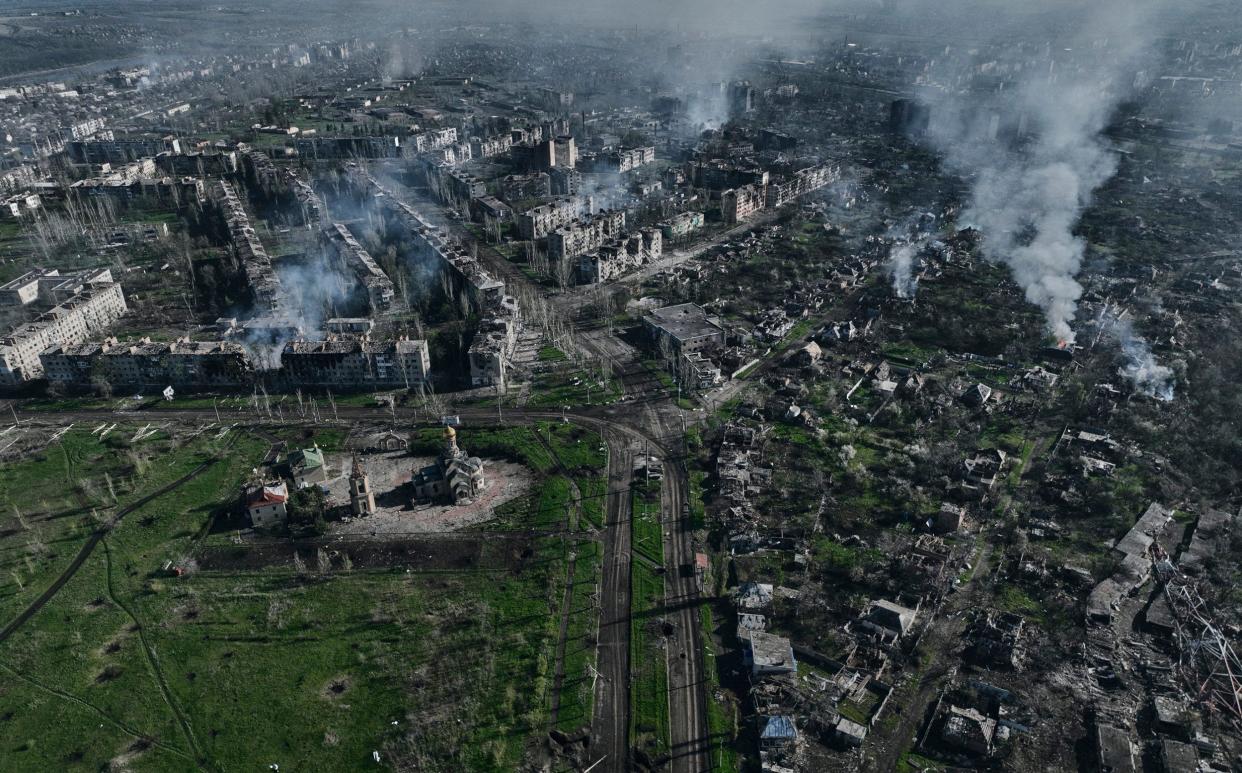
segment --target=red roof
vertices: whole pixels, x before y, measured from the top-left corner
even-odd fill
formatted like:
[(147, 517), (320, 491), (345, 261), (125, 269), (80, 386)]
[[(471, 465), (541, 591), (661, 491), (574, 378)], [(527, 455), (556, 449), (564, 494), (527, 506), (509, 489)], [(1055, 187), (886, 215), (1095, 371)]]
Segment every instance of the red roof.
[(247, 503), (249, 507), (254, 507), (268, 505), (278, 504), (286, 502), (288, 498), (287, 489), (284, 483), (273, 486), (265, 486), (257, 488), (251, 491), (248, 497)]

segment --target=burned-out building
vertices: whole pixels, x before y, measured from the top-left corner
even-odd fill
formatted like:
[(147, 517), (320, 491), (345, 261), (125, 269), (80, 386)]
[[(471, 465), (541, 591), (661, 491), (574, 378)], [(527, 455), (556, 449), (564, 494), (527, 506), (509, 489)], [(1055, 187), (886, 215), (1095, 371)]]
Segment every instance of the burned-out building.
[(109, 337), (103, 341), (51, 347), (40, 355), (48, 382), (72, 389), (85, 389), (102, 383), (114, 388), (209, 388), (242, 387), (252, 382), (253, 371), (241, 344), (225, 341), (191, 341), (185, 337), (173, 342), (154, 342), (149, 339), (123, 343)]
[(608, 281), (626, 274), (648, 263), (659, 260), (663, 253), (663, 238), (661, 232), (655, 229), (644, 229), (602, 245), (597, 249), (580, 257), (578, 263), (578, 281), (583, 284), (591, 284)]
[(244, 207), (234, 188), (229, 182), (222, 180), (218, 183), (216, 201), (223, 214), (233, 247), (257, 309), (264, 312), (276, 311), (279, 307), (280, 283), (269, 256), (258, 238)]
[(313, 341), (301, 340), (288, 342), (281, 353), (282, 378), (293, 385), (331, 387), (341, 389), (360, 388), (412, 388), (427, 382), (430, 371), (429, 347), (426, 341), (401, 338), (386, 342), (352, 339), (336, 339)]
[(680, 355), (724, 344), (725, 330), (709, 317), (704, 309), (696, 304), (688, 303), (660, 308), (643, 317), (644, 328), (657, 347), (667, 347), (674, 353)]
[[(553, 194), (552, 181), (548, 173), (544, 172), (537, 172), (530, 174), (510, 175), (503, 178), (500, 183), (500, 190), (502, 198), (506, 201), (511, 203), (547, 197)], [(577, 191), (563, 191), (564, 194), (571, 195)]]
[(559, 198), (518, 214), (516, 220), (519, 233), (524, 239), (533, 240), (543, 239), (554, 231), (571, 223), (580, 217), (589, 214), (592, 207), (590, 199), (574, 196)]
[(334, 223), (322, 232), (326, 244), (343, 268), (353, 275), (365, 292), (368, 305), (372, 313), (381, 313), (391, 310), (394, 304), (395, 294), (393, 283), (370, 254), (353, 236), (346, 226), (340, 223)]
[(721, 195), (721, 207), (722, 215), (726, 223), (733, 224), (743, 222), (766, 207), (766, 192), (764, 187), (753, 185), (746, 185), (737, 188), (724, 191)]
[(548, 254), (551, 259), (559, 261), (574, 258), (593, 251), (607, 243), (619, 238), (624, 231), (626, 224), (626, 213), (622, 210), (605, 210), (580, 220), (574, 220), (560, 227), (548, 234)]
[(788, 176), (773, 180), (768, 184), (765, 194), (765, 205), (769, 208), (777, 208), (806, 194), (822, 188), (838, 180), (840, 175), (838, 166), (820, 165), (799, 170)]

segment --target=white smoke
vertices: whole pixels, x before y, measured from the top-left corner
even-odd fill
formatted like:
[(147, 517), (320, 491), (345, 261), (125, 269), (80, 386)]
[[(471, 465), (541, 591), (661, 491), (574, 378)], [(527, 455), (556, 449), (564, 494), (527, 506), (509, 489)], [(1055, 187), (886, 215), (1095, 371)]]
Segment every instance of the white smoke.
[(1176, 379), (1172, 369), (1159, 363), (1153, 354), (1147, 341), (1136, 332), (1128, 319), (1116, 317), (1113, 321), (1111, 332), (1116, 337), (1125, 361), (1118, 370), (1118, 374), (1129, 381), (1139, 393), (1167, 402), (1174, 399)]
[(1067, 343), (1074, 340), (1073, 324), (1083, 289), (1076, 278), (1082, 266), (1085, 244), (1073, 231), (1095, 191), (1116, 173), (1117, 161), (1101, 133), (1120, 102), (1125, 98), (1134, 79), (1126, 76), (1153, 40), (1154, 26), (1146, 23), (1146, 15), (1135, 10), (1153, 11), (1153, 3), (1120, 4), (1113, 2), (1091, 11), (1081, 22), (1079, 40), (1082, 50), (1049, 53), (1047, 65), (1030, 69), (1039, 73), (988, 99), (959, 99), (933, 108), (932, 137), (945, 154), (950, 167), (973, 182), (970, 199), (961, 219), (976, 224), (984, 236), (983, 250), (990, 259), (1008, 265), (1028, 300), (1044, 310), (1050, 334)]
[(1032, 84), (1022, 89), (1018, 101), (1008, 107), (1037, 117), (1036, 137), (1027, 145), (1012, 150), (995, 144), (981, 146), (963, 138), (947, 146), (950, 165), (975, 176), (970, 200), (961, 217), (981, 230), (985, 255), (1008, 266), (1030, 302), (1044, 310), (1049, 331), (1061, 341), (1074, 341), (1072, 325), (1083, 290), (1076, 277), (1082, 265), (1086, 243), (1072, 232), (1094, 191), (1116, 172), (1116, 160), (1099, 136), (1115, 102), (1104, 84), (1077, 83), (1072, 85)]
[(889, 273), (892, 279), (894, 292), (898, 298), (906, 299), (913, 298), (917, 291), (918, 283), (917, 277), (913, 275), (914, 262), (916, 255), (916, 245), (909, 242), (902, 242), (891, 251), (889, 262)]
[(918, 287), (918, 278), (915, 274), (919, 264), (920, 255), (934, 236), (937, 220), (935, 213), (927, 212), (910, 216), (888, 230), (887, 237), (895, 241), (890, 248), (888, 263), (888, 272), (892, 282), (894, 294), (900, 299), (911, 299), (916, 295)]

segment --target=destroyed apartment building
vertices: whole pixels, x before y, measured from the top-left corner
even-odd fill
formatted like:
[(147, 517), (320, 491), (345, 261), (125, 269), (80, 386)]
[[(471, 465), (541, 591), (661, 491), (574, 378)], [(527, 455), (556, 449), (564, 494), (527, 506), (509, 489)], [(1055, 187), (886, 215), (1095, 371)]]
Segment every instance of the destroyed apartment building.
[(427, 383), (430, 373), (430, 356), (427, 341), (402, 338), (382, 342), (363, 337), (310, 341), (300, 340), (287, 343), (280, 354), (281, 378), (288, 385), (327, 387), (339, 389), (368, 388), (415, 388)]
[(464, 299), (479, 318), (479, 329), (467, 352), (472, 386), (507, 388), (514, 354), (521, 331), (521, 313), (516, 299), (505, 293), (506, 285), (482, 268), (477, 259), (463, 251), (460, 246), (445, 236), (414, 208), (401, 202), (369, 174), (360, 173), (361, 186), (381, 202), (382, 206), (404, 223), (412, 236), (419, 258), (428, 260), (446, 274), (451, 291)]
[(83, 390), (105, 384), (113, 388), (142, 389), (172, 387), (205, 389), (248, 386), (252, 381), (252, 370), (241, 345), (227, 341), (193, 342), (185, 338), (172, 342), (153, 342), (149, 339), (120, 344), (114, 337), (99, 342), (88, 342), (70, 346), (55, 346), (45, 351), (40, 357), (48, 382), (70, 390)]
[(626, 216), (623, 210), (604, 210), (582, 219), (574, 220), (548, 233), (548, 254), (551, 259), (558, 261), (574, 258), (597, 249), (609, 242), (620, 238), (626, 226)]
[(279, 307), (280, 283), (270, 258), (257, 236), (243, 205), (234, 188), (229, 182), (221, 180), (218, 185), (217, 201), (224, 216), (231, 241), (254, 301), (255, 308), (265, 313), (276, 312)]
[(365, 290), (368, 306), (372, 314), (378, 314), (390, 311), (393, 307), (395, 295), (393, 283), (368, 252), (356, 240), (344, 224), (334, 223), (323, 231), (326, 242), (333, 251), (338, 261), (347, 271), (351, 273)]
[(121, 286), (113, 280), (108, 270), (81, 272), (63, 275), (54, 271), (32, 271), (0, 287), (4, 300), (11, 305), (40, 308), (52, 305), (31, 321), (17, 325), (0, 339), (0, 385), (14, 387), (43, 377), (44, 369), (40, 356), (50, 348), (79, 345), (107, 331), (129, 310)]
[(601, 246), (597, 249), (581, 256), (578, 262), (578, 279), (580, 284), (594, 284), (610, 281), (625, 275), (649, 263), (658, 261), (663, 253), (662, 232), (656, 229), (642, 229)]

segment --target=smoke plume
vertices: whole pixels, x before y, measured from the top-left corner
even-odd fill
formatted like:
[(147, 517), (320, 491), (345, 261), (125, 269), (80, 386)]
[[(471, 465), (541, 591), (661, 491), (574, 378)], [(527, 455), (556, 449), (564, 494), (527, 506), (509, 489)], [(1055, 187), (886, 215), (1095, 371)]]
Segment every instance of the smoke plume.
[(1063, 51), (1049, 47), (1042, 61), (1014, 84), (984, 98), (952, 98), (934, 109), (932, 134), (952, 169), (972, 181), (972, 190), (962, 218), (982, 231), (986, 256), (1008, 266), (1030, 302), (1044, 310), (1049, 332), (1064, 342), (1074, 341), (1073, 325), (1083, 288), (1076, 279), (1082, 265), (1086, 242), (1073, 231), (1096, 190), (1113, 176), (1117, 168), (1116, 157), (1101, 134), (1121, 101), (1129, 94), (1134, 68), (1154, 38), (1154, 26), (1143, 23), (1141, 10), (1153, 11), (1154, 4), (1140, 2), (1137, 9), (1106, 2), (1107, 7), (1084, 18), (1070, 48)]
[(922, 242), (902, 242), (895, 245), (891, 252), (889, 260), (889, 273), (892, 279), (894, 292), (898, 298), (907, 299), (913, 298), (917, 291), (918, 285), (918, 279), (914, 275), (914, 265), (918, 250), (922, 246)]
[(1176, 376), (1172, 369), (1158, 363), (1147, 342), (1143, 337), (1135, 332), (1130, 320), (1118, 314), (1111, 319), (1112, 324), (1108, 331), (1118, 342), (1124, 361), (1118, 370), (1118, 374), (1130, 382), (1138, 393), (1166, 402), (1174, 399)]

